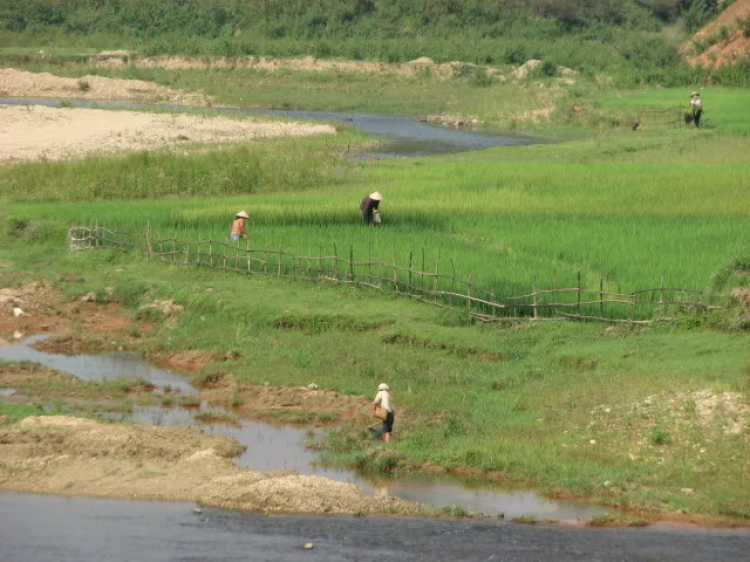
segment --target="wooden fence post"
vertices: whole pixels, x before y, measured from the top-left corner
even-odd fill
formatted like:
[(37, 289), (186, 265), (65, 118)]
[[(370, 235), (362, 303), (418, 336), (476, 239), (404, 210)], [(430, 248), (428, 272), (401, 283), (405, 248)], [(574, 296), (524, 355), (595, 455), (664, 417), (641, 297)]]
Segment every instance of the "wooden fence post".
[(423, 245), (422, 252), (422, 260), (421, 273), (421, 289), (424, 294), (425, 284), (425, 275), (426, 269), (425, 254), (425, 250)]
[(252, 274), (252, 252), (251, 252), (249, 240), (246, 240), (246, 247), (245, 251), (246, 261), (246, 267), (248, 274)]
[(190, 240), (186, 241), (185, 250), (185, 255), (184, 264), (188, 266), (189, 260), (190, 244)]
[(150, 222), (149, 220), (147, 224), (146, 235), (146, 243), (147, 257), (147, 261), (150, 261), (151, 253), (152, 255), (151, 236), (151, 229)]
[(393, 254), (393, 276), (394, 289), (397, 294), (399, 294), (398, 283), (398, 273), (396, 257), (395, 251)]
[(664, 278), (662, 274), (661, 278), (660, 289), (659, 312), (659, 316), (660, 318), (664, 316)]
[(413, 294), (413, 272), (412, 268), (413, 260), (413, 254), (412, 250), (409, 251), (408, 270), (408, 290), (409, 294)]
[(599, 292), (600, 298), (600, 317), (604, 319), (604, 284), (603, 277), (601, 277), (600, 280), (600, 294)]
[(472, 300), (472, 281), (473, 273), (472, 271), (469, 275), (467, 287), (468, 289), (468, 297), (467, 301), (468, 307), (467, 305), (469, 315), (471, 315)]
[(339, 271), (338, 267), (338, 255), (337, 244), (335, 240), (334, 241), (334, 279), (338, 281), (338, 275)]
[(353, 282), (355, 278), (354, 275), (354, 263), (353, 244), (350, 244), (349, 264), (348, 273), (349, 280)]
[(455, 302), (455, 290), (456, 272), (454, 260), (451, 257), (450, 262), (452, 272), (450, 288), (450, 301)]
[(577, 273), (577, 313), (579, 317), (581, 314), (581, 292), (582, 288), (581, 283), (581, 274), (580, 269)]
[(536, 276), (532, 280), (532, 294), (533, 312), (533, 316), (536, 320), (538, 316), (537, 299), (537, 289)]
[(435, 277), (434, 290), (435, 294), (434, 297), (436, 302), (438, 302), (438, 297), (437, 293), (439, 292), (439, 270), (440, 252), (438, 247), (435, 268)]
[(281, 278), (282, 272), (282, 248), (280, 245), (279, 249), (278, 258), (278, 262), (277, 277)]

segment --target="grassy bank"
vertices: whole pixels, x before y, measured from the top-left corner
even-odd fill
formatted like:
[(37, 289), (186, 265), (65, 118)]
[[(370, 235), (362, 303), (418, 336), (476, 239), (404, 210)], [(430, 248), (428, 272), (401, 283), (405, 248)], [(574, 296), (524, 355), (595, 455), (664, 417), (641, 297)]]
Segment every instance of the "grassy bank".
[[(691, 517), (706, 515), (723, 521), (743, 521), (749, 516), (746, 477), (750, 464), (747, 424), (734, 434), (737, 420), (747, 423), (748, 369), (747, 335), (668, 327), (631, 330), (567, 323), (514, 326), (506, 329), (466, 325), (452, 314), (400, 299), (374, 298), (367, 293), (265, 279), (242, 279), (140, 261), (112, 253), (67, 254), (58, 246), (4, 244), (0, 257), (7, 270), (23, 270), (26, 277), (61, 279), (57, 284), (72, 297), (94, 290), (126, 303), (134, 313), (137, 307), (154, 299), (173, 298), (186, 307), (177, 321), (162, 325), (144, 345), (149, 349), (201, 349), (221, 356), (231, 352), (239, 361), (208, 367), (213, 376), (231, 372), (241, 383), (299, 387), (314, 382), (322, 388), (344, 393), (369, 396), (383, 379), (390, 383), (399, 411), (391, 467), (424, 463), (448, 468), (465, 467), (502, 474), (508, 480), (534, 484), (545, 491), (585, 497), (609, 504)], [(359, 466), (379, 467), (371, 442), (361, 439), (364, 423), (338, 433), (332, 445)]]

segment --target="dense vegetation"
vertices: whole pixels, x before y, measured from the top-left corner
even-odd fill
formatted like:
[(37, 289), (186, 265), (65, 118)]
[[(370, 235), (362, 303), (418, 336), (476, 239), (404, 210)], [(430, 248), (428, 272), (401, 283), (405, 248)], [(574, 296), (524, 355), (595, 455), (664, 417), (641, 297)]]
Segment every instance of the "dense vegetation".
[(404, 62), (423, 55), (439, 61), (463, 60), (481, 64), (520, 64), (534, 57), (594, 74), (605, 70), (625, 82), (685, 82), (697, 79), (682, 64), (676, 52), (676, 41), (659, 32), (683, 18), (688, 28), (696, 28), (718, 11), (716, 0), (476, 0), (314, 0), (253, 0), (168, 0), (80, 0), (76, 2), (39, 0), (21, 3), (5, 1), (0, 4), (0, 41), (17, 46), (75, 44), (84, 47), (137, 49), (141, 54), (165, 54), (270, 55), (281, 56), (304, 55)]

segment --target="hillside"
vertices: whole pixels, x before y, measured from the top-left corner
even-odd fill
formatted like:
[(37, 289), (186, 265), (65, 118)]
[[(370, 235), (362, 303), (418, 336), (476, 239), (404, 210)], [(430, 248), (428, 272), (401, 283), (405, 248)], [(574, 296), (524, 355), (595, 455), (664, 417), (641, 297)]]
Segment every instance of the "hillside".
[(458, 60), (485, 65), (518, 65), (534, 58), (595, 75), (605, 71), (631, 81), (665, 82), (665, 72), (679, 64), (675, 41), (662, 33), (663, 27), (679, 18), (682, 2), (675, 0), (434, 0), (427, 2), (416, 0), (174, 0), (158, 2), (154, 0), (34, 0), (24, 3), (0, 3), (0, 46), (7, 45), (6, 51), (49, 47), (111, 49), (128, 49), (140, 55), (303, 56), (403, 63), (425, 55), (440, 64)]
[(750, 54), (750, 0), (736, 0), (721, 13), (717, 18), (701, 29), (687, 42), (681, 47), (681, 51), (687, 54), (690, 65), (716, 68), (726, 65), (733, 65), (747, 59)]

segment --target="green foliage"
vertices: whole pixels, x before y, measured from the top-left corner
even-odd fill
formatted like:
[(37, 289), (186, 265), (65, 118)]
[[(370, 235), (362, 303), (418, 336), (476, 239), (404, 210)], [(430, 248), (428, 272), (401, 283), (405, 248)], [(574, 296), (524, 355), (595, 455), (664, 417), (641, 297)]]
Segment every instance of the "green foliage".
[[(239, 56), (247, 55), (340, 57), (401, 63), (425, 55), (441, 62), (461, 60), (479, 64), (520, 64), (554, 51), (558, 64), (589, 72), (643, 71), (647, 75), (658, 71), (662, 51), (675, 51), (669, 40), (653, 33), (677, 18), (682, 4), (676, 0), (500, 0), (475, 0), (471, 2), (398, 0), (342, 0), (242, 2), (238, 0), (189, 0), (162, 2), (151, 0), (83, 0), (72, 3), (35, 0), (28, 4), (9, 4), (0, 10), (0, 30), (13, 35), (13, 44), (47, 44), (76, 42), (87, 47), (111, 48), (124, 45), (146, 55), (169, 54)], [(716, 0), (694, 0), (687, 13), (688, 25), (698, 26), (716, 13)], [(621, 56), (630, 43), (650, 43), (637, 60)], [(477, 86), (489, 85), (481, 80)]]
[(718, 0), (692, 0), (685, 14), (685, 25), (688, 31), (694, 32), (701, 28), (717, 14), (719, 10), (719, 4)]

